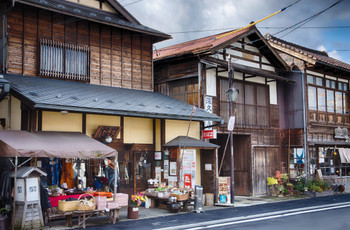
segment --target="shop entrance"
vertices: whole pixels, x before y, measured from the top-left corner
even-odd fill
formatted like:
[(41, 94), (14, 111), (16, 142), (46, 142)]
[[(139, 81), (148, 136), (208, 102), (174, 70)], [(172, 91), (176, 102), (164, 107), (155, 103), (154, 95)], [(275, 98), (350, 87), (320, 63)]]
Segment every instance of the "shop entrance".
[(215, 173), (215, 166), (216, 168), (215, 162), (216, 164), (215, 155), (215, 150), (210, 149), (210, 150), (205, 149), (201, 149), (200, 151), (200, 155), (201, 163), (200, 161), (201, 169), (201, 184), (203, 188), (203, 192), (206, 193), (211, 193), (215, 194), (215, 187), (216, 189), (215, 180), (216, 182)]
[[(250, 139), (250, 135), (233, 135), (234, 155), (234, 173), (235, 191), (235, 195), (243, 196), (247, 196), (251, 195), (252, 190), (251, 175), (251, 160)], [(229, 142), (225, 154), (223, 153), (225, 146), (227, 140), (228, 134), (218, 134), (216, 139), (211, 142), (221, 146), (218, 152), (218, 169), (222, 161), (222, 165), (221, 172), (219, 172), (219, 176), (230, 177), (230, 144)], [(224, 155), (224, 161), (222, 159)]]

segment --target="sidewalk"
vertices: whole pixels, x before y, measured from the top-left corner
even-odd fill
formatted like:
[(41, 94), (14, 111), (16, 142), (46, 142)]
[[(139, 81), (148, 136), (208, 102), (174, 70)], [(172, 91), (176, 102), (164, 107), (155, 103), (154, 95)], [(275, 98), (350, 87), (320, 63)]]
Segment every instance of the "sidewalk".
[[(290, 197), (291, 198), (285, 197), (281, 198), (261, 197), (255, 197), (235, 196), (235, 200), (234, 207), (244, 207), (270, 203), (280, 202), (284, 201), (302, 199), (307, 197), (294, 198)], [(153, 208), (149, 208), (139, 207), (139, 219), (143, 219), (163, 217), (167, 216), (176, 215), (180, 215), (187, 214), (187, 212), (171, 213), (167, 209)], [(107, 217), (103, 216), (95, 216), (85, 222), (87, 227), (97, 226), (101, 226), (109, 224)], [(73, 220), (73, 227), (71, 228), (65, 227), (65, 221), (61, 220), (51, 221), (52, 227), (47, 226), (43, 229), (71, 229), (78, 228), (78, 221), (75, 217)], [(120, 209), (119, 216), (120, 219), (119, 222), (130, 221), (136, 221), (131, 219), (127, 219), (127, 207)], [(228, 208), (223, 206), (203, 206), (204, 211), (223, 209)], [(119, 225), (117, 221), (116, 226)]]

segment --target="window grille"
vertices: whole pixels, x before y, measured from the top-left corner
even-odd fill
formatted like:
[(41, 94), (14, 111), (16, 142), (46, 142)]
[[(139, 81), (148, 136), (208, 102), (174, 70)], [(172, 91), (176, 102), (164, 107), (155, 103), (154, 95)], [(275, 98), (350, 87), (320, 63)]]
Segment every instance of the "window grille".
[(42, 39), (40, 42), (40, 75), (47, 76), (55, 78), (59, 78), (75, 80), (82, 81), (89, 81), (90, 77), (89, 71), (90, 53), (89, 47), (76, 45), (53, 41), (52, 40)]

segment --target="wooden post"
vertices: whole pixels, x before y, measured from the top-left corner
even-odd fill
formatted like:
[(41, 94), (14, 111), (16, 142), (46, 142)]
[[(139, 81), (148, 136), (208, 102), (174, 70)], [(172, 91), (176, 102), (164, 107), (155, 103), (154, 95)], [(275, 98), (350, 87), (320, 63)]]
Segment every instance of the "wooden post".
[[(231, 152), (230, 159), (230, 176), (231, 200), (231, 204), (234, 204), (234, 192), (235, 194), (234, 187), (234, 157), (233, 138), (233, 131), (230, 131), (230, 150), (231, 148), (230, 154)], [(228, 61), (229, 85), (229, 89), (231, 89), (233, 85), (233, 70), (231, 70), (231, 63), (230, 65), (231, 60), (231, 56), (229, 56)], [(232, 115), (232, 102), (233, 101), (229, 100), (229, 119)]]

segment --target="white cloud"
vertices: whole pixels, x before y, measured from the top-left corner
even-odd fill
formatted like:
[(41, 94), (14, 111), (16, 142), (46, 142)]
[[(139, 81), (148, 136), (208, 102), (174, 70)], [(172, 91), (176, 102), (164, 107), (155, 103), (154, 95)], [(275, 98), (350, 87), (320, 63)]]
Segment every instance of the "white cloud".
[[(296, 1), (294, 0), (270, 0), (266, 1), (256, 0), (151, 0), (144, 0), (125, 7), (132, 14), (144, 25), (172, 35), (173, 39), (163, 42), (155, 44), (157, 48), (168, 46), (206, 36), (223, 32), (222, 27), (226, 30), (241, 27), (247, 25), (252, 21), (257, 21), (273, 13)], [(322, 45), (332, 50), (328, 55), (335, 57), (340, 57), (340, 54), (344, 54), (343, 60), (350, 62), (350, 58), (343, 53), (335, 52), (339, 49), (350, 49), (350, 45), (348, 41), (349, 33), (347, 29), (317, 29), (320, 27), (348, 25), (350, 17), (350, 1), (344, 1), (312, 20), (303, 26), (314, 28), (300, 28), (285, 36), (286, 32), (275, 35), (278, 37), (290, 42), (313, 49), (320, 49)], [(317, 1), (317, 4), (313, 4), (313, 0), (303, 0), (282, 12), (258, 24), (257, 27), (263, 35), (267, 33), (274, 34), (284, 28), (295, 24), (325, 9), (334, 3), (334, 0), (327, 0)], [(126, 5), (134, 0), (124, 0), (120, 3)], [(202, 31), (204, 30), (212, 30), (204, 32), (187, 32), (189, 31)], [(185, 32), (187, 33), (172, 33), (174, 32)], [(340, 42), (344, 45), (339, 46)]]
[(327, 54), (331, 57), (340, 61), (343, 61), (342, 57), (338, 52), (337, 50), (333, 50), (331, 51)]
[(333, 50), (329, 52), (327, 50), (325, 46), (324, 45), (320, 45), (322, 46), (319, 46), (317, 50), (327, 52), (328, 56), (338, 60), (341, 61), (343, 61), (342, 57), (337, 50)]

